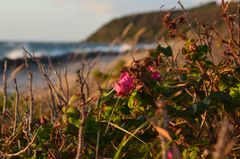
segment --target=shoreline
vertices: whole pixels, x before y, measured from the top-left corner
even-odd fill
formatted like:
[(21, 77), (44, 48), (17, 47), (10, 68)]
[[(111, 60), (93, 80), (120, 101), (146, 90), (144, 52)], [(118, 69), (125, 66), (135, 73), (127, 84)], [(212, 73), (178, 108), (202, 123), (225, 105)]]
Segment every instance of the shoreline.
[[(94, 52), (92, 53), (67, 53), (60, 56), (49, 57), (45, 56), (41, 57), (37, 57), (45, 67), (50, 79), (55, 83), (53, 84), (58, 84), (58, 80), (56, 76), (49, 66), (49, 60), (50, 60), (55, 69), (63, 75), (66, 67), (67, 69), (67, 75), (69, 79), (69, 83), (74, 83), (75, 79), (75, 73), (77, 69), (81, 68), (81, 62), (96, 62), (95, 68), (102, 68), (103, 70), (107, 69), (109, 64), (111, 64), (114, 60), (118, 58), (118, 56), (125, 55), (127, 54), (127, 52), (123, 53), (109, 52)], [(3, 91), (3, 83), (2, 76), (3, 70), (4, 60), (7, 60), (7, 84), (8, 82), (7, 90), (11, 95), (15, 90), (13, 79), (13, 72), (16, 72), (15, 76), (17, 80), (18, 84), (19, 92), (26, 92), (28, 85), (28, 75), (25, 66), (25, 62), (24, 58), (19, 58), (14, 60), (10, 59), (4, 59), (0, 60), (1, 69), (0, 78), (0, 93), (4, 92)], [(45, 80), (40, 72), (38, 67), (36, 63), (30, 58), (28, 58), (29, 68), (33, 75), (33, 91), (38, 91), (48, 89), (47, 84)]]
[[(79, 53), (69, 52), (62, 55), (54, 56), (48, 56), (34, 57), (39, 60), (40, 60), (42, 64), (49, 64), (49, 61), (50, 59), (53, 64), (60, 64), (58, 63), (65, 64), (71, 62), (75, 62), (81, 60), (91, 60), (95, 59), (99, 57), (101, 58), (108, 57), (117, 57), (117, 56), (126, 54), (127, 52), (122, 53), (114, 52), (99, 52), (83, 53)], [(0, 60), (1, 70), (2, 73), (3, 69), (4, 61), (7, 60), (7, 66), (10, 67), (17, 67), (20, 65), (25, 63), (24, 58), (20, 58), (14, 59), (5, 58)], [(30, 58), (28, 58), (29, 64), (32, 65), (36, 65), (34, 61)]]

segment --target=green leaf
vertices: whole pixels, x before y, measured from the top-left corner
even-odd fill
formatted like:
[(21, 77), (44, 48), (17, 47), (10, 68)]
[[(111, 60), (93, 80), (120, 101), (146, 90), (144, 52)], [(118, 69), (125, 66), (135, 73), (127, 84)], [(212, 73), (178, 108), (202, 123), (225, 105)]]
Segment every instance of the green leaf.
[(66, 114), (63, 114), (62, 116), (62, 120), (64, 124), (67, 124), (68, 122), (68, 118)]
[(234, 98), (239, 98), (240, 96), (240, 84), (237, 84), (236, 87), (231, 87), (230, 90), (230, 94), (229, 92), (230, 96), (232, 96)]
[(172, 50), (170, 46), (165, 47), (167, 48), (161, 47), (159, 44), (156, 50), (157, 52), (161, 52), (162, 53), (167, 57), (173, 56), (172, 55)]
[(224, 105), (224, 107), (225, 111), (229, 112), (233, 112), (234, 111), (236, 107), (234, 102), (232, 98), (228, 93), (224, 92), (215, 92), (213, 93), (204, 99), (203, 102), (204, 103), (208, 105), (210, 105), (211, 101), (216, 100), (217, 100), (221, 101)]
[(200, 155), (199, 154), (200, 151), (198, 147), (190, 147), (192, 148), (185, 149), (183, 152), (183, 159), (198, 159), (196, 158)]
[(128, 107), (131, 109), (135, 109), (133, 108), (137, 105), (134, 104), (137, 102), (135, 102), (138, 98), (139, 96), (137, 92), (138, 91), (134, 91), (129, 98), (128, 103)]
[(204, 113), (204, 111), (208, 109), (212, 101), (217, 100), (224, 104), (224, 108), (226, 112), (230, 112), (229, 113), (234, 111), (236, 107), (235, 108), (235, 103), (234, 103), (232, 98), (231, 97), (228, 93), (219, 91), (220, 92), (215, 92), (204, 98), (204, 100), (200, 102), (195, 104), (186, 111), (193, 113), (191, 114), (195, 115), (199, 115), (203, 113)]
[(70, 117), (73, 117), (78, 118), (80, 114), (80, 113), (77, 108), (76, 108), (72, 106), (71, 106), (66, 110), (66, 114)]
[(75, 95), (74, 95), (69, 99), (68, 104), (68, 105), (72, 105), (73, 104), (79, 100), (79, 96)]
[(150, 53), (151, 57), (156, 58), (161, 54), (159, 53), (163, 53), (166, 57), (168, 57), (172, 56), (172, 50), (170, 46), (168, 46), (165, 48), (160, 45), (159, 44), (155, 50), (151, 50)]
[(81, 120), (82, 119), (71, 117), (68, 118), (68, 123), (71, 124), (76, 127), (79, 128)]
[(99, 129), (98, 130), (99, 126), (99, 125), (97, 121), (94, 117), (88, 117), (85, 123), (85, 129), (84, 129), (86, 134), (89, 135), (96, 135)]

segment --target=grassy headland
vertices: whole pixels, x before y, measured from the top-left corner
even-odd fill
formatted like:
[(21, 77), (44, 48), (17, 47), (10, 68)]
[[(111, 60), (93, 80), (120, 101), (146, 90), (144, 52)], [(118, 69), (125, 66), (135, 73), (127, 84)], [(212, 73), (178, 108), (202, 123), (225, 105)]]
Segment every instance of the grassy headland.
[[(139, 39), (139, 42), (148, 43), (155, 42), (157, 38), (160, 38), (167, 35), (168, 31), (167, 27), (163, 23), (162, 16), (161, 12), (157, 11), (155, 12), (143, 13), (139, 14), (126, 16), (119, 18), (113, 20), (103, 26), (85, 40), (88, 42), (99, 43), (111, 43), (116, 37), (120, 37), (128, 25), (132, 24), (132, 26), (123, 40), (127, 41), (132, 39), (140, 29), (145, 28), (145, 32), (143, 32)], [(222, 12), (221, 5), (218, 5), (214, 2), (202, 6), (186, 10), (189, 16), (189, 20), (192, 24), (192, 26), (196, 28), (197, 26), (195, 19), (197, 19), (199, 23), (201, 22), (209, 24), (216, 22), (216, 26), (219, 32), (224, 32), (223, 21), (221, 17)], [(181, 10), (176, 10), (171, 13), (175, 16), (182, 14), (184, 12)], [(190, 28), (185, 25), (180, 25), (182, 31), (187, 32)], [(237, 7), (232, 6), (230, 10), (235, 10), (233, 9)]]

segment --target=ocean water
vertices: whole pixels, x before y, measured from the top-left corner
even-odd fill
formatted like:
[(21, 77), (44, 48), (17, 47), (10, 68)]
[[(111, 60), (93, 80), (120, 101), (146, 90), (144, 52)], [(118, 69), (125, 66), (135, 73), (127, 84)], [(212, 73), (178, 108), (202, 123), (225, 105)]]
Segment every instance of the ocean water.
[(140, 44), (133, 47), (133, 46), (127, 44), (119, 45), (96, 44), (84, 43), (79, 43), (47, 42), (0, 42), (0, 60), (4, 58), (13, 59), (23, 58), (23, 52), (24, 54), (23, 48), (24, 48), (35, 55), (34, 56), (40, 57), (43, 56), (48, 56), (52, 57), (70, 53), (82, 53), (103, 52), (111, 52), (120, 53), (132, 50), (133, 49), (147, 49), (152, 48), (155, 46), (152, 44)]

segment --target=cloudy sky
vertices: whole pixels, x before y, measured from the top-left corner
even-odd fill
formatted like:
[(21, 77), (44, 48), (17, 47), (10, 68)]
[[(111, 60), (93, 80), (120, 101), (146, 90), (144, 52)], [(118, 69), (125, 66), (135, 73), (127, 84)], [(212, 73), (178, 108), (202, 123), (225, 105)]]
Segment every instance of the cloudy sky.
[[(0, 41), (6, 40), (11, 41), (78, 41), (82, 40), (98, 29), (101, 26), (113, 18), (120, 17), (127, 14), (151, 11), (154, 10), (158, 10), (164, 4), (166, 9), (168, 8), (177, 7), (177, 0), (0, 0)], [(211, 1), (209, 0), (181, 0), (185, 7), (187, 8), (199, 5)]]

